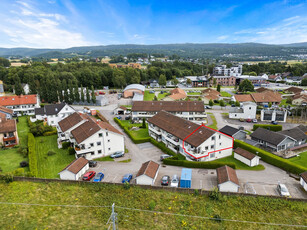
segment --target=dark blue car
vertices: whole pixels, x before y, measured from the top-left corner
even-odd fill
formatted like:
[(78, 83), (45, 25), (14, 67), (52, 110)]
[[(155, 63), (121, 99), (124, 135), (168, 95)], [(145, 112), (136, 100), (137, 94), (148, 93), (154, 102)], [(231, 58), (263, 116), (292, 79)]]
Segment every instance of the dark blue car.
[(128, 184), (131, 180), (133, 176), (132, 174), (125, 174), (122, 180), (122, 183), (128, 182)]
[(104, 174), (101, 172), (100, 172), (96, 174), (94, 178), (93, 182), (99, 182), (104, 178)]

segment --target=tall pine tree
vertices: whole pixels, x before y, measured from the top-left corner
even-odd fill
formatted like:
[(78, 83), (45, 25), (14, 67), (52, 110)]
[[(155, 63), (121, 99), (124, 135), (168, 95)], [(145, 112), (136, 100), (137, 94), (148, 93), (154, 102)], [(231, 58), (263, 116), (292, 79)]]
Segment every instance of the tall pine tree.
[(80, 102), (80, 97), (79, 90), (77, 85), (76, 83), (74, 90), (74, 98), (76, 102)]
[(81, 101), (84, 102), (85, 102), (85, 100), (84, 89), (82, 85), (81, 86)]
[(19, 76), (16, 74), (14, 76), (14, 80), (15, 84), (14, 87), (16, 96), (17, 95), (25, 94), (24, 93), (24, 91), (22, 86), (21, 83)]
[(92, 85), (91, 90), (91, 99), (93, 104), (97, 103), (96, 102), (96, 97), (94, 88)]
[(86, 98), (88, 103), (90, 103), (91, 99), (90, 101), (90, 96), (88, 87), (86, 87)]
[(73, 85), (71, 80), (69, 80), (68, 89), (69, 87), (69, 100), (71, 104), (73, 103), (75, 99), (74, 98)]

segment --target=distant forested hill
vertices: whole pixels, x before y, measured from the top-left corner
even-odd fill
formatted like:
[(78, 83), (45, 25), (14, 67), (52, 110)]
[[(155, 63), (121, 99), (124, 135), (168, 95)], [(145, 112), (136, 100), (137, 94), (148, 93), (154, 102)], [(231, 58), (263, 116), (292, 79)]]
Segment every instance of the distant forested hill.
[(44, 49), (22, 48), (0, 48), (0, 56), (7, 57), (11, 56), (53, 58), (62, 58), (76, 56), (96, 57), (122, 55), (125, 56), (131, 53), (144, 53), (148, 54), (157, 53), (163, 54), (167, 56), (177, 55), (183, 58), (220, 58), (237, 60), (270, 59), (293, 59), (293, 55), (307, 55), (307, 43), (300, 43), (281, 45), (272, 45), (256, 43), (240, 43), (236, 44), (218, 43), (197, 44), (193, 43), (187, 43), (185, 44), (171, 44), (149, 45), (137, 45), (131, 44), (99, 46), (75, 47), (64, 49)]

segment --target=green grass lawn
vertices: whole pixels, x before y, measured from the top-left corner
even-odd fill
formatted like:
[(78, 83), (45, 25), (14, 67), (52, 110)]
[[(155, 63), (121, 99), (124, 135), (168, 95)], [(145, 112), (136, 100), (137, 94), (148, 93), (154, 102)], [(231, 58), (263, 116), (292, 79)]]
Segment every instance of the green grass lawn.
[(171, 95), (168, 93), (162, 93), (164, 94), (159, 93), (158, 96), (158, 100), (161, 100), (167, 96)]
[[(1, 168), (3, 172), (11, 172), (15, 170), (20, 167), (19, 163), (22, 161), (28, 161), (28, 158), (24, 158), (21, 154), (17, 152), (18, 148), (11, 148), (4, 150), (0, 150), (0, 170)], [(17, 129), (19, 140), (19, 145), (23, 145), (27, 146), (27, 134), (29, 130), (29, 128), (27, 122), (27, 117), (25, 116), (21, 116), (23, 117), (18, 117), (19, 122), (17, 124)], [(29, 171), (29, 170), (28, 166), (27, 168), (26, 166), (25, 171)]]
[(304, 152), (299, 154), (299, 157), (295, 156), (297, 157), (293, 157), (288, 160), (294, 163), (302, 166), (307, 167), (307, 151)]
[(260, 164), (256, 166), (252, 167), (249, 167), (249, 166), (234, 158), (233, 154), (232, 156), (230, 156), (212, 161), (213, 162), (221, 162), (234, 163), (236, 165), (236, 169), (243, 170), (254, 170), (258, 171), (266, 169), (265, 168), (264, 166)]
[(96, 158), (95, 161), (114, 161), (114, 159), (109, 156), (105, 156), (107, 157)]
[(206, 114), (210, 115), (211, 118), (213, 123), (212, 124), (207, 127), (209, 127), (213, 129), (217, 130), (217, 122), (215, 117), (212, 113), (208, 113)]
[(225, 91), (221, 91), (220, 93), (222, 97), (230, 97), (233, 96), (229, 93)]
[[(53, 135), (51, 136), (43, 136), (35, 138), (36, 142), (36, 152), (38, 160), (38, 177), (43, 178), (59, 178), (58, 173), (62, 170), (70, 163), (75, 159), (75, 155), (69, 155), (67, 149), (58, 149), (57, 144), (57, 135)], [(53, 151), (57, 154), (50, 156), (47, 155), (48, 151)]]
[[(127, 127), (130, 129), (131, 134), (136, 138), (144, 138), (149, 137), (148, 130), (147, 122), (146, 125), (147, 128), (146, 129), (142, 128), (141, 129), (142, 124), (143, 123), (137, 123), (131, 124), (130, 120), (122, 120), (119, 122), (121, 122), (123, 126)], [(130, 128), (132, 128), (133, 127), (139, 127), (140, 129), (138, 130), (131, 130)]]
[(153, 93), (148, 93), (151, 91), (145, 90), (144, 97), (144, 101), (152, 101), (154, 98), (155, 94)]
[[(0, 213), (1, 229), (109, 229), (107, 223), (111, 213), (111, 206), (114, 202), (118, 221), (118, 229), (247, 229), (293, 229), (295, 228), (260, 224), (229, 221), (221, 221), (205, 219), (212, 217), (234, 220), (297, 225), (307, 225), (307, 207), (305, 202), (291, 201), (284, 199), (275, 199), (267, 197), (224, 196), (219, 200), (211, 200), (207, 195), (196, 195), (159, 190), (144, 189), (139, 187), (132, 187), (126, 190), (121, 186), (99, 183), (74, 184), (64, 183), (53, 183), (13, 182), (8, 184), (0, 182), (0, 202), (15, 203), (45, 204), (55, 206), (21, 205), (1, 204)], [(197, 218), (191, 216), (200, 216), (204, 218)], [(131, 209), (124, 209), (119, 207), (126, 207)], [(69, 206), (56, 206), (58, 205), (71, 205)]]

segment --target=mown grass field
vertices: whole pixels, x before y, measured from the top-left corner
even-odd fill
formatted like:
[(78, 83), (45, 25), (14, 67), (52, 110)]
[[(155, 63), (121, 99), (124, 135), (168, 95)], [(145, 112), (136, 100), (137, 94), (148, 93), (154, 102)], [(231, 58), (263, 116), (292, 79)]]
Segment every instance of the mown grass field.
[[(70, 163), (75, 159), (75, 155), (69, 155), (67, 149), (58, 149), (57, 142), (57, 135), (52, 135), (54, 136), (43, 136), (35, 138), (36, 142), (36, 151), (38, 162), (38, 177), (43, 178), (59, 178), (59, 177), (58, 173), (62, 170)], [(49, 156), (47, 155), (48, 151), (52, 151), (56, 153), (55, 155)]]
[[(108, 229), (107, 222), (111, 213), (110, 206), (114, 203), (118, 221), (118, 229), (296, 229), (292, 227), (284, 227), (251, 223), (210, 220), (190, 216), (199, 216), (207, 218), (219, 218), (234, 220), (297, 225), (307, 225), (307, 208), (306, 203), (279, 199), (246, 197), (224, 196), (219, 200), (210, 200), (207, 195), (184, 194), (166, 191), (147, 190), (138, 187), (126, 189), (120, 186), (103, 184), (83, 184), (77, 185), (58, 183), (46, 183), (14, 182), (9, 184), (0, 183), (0, 202), (17, 203), (44, 204), (55, 206), (33, 206), (1, 204), (0, 209), (0, 221), (2, 229)], [(123, 209), (125, 208), (132, 208), (140, 210)], [(58, 206), (56, 205), (73, 205), (71, 206)]]
[(142, 128), (142, 123), (137, 123), (131, 124), (130, 120), (122, 120), (119, 122), (121, 122), (123, 126), (127, 127), (129, 129), (133, 127), (139, 127), (139, 129), (137, 130), (130, 130), (130, 132), (134, 137), (135, 138), (144, 138), (149, 137), (148, 131), (148, 126), (146, 122), (146, 126), (147, 128)]
[(304, 152), (299, 154), (299, 156), (293, 157), (288, 160), (294, 163), (302, 166), (307, 167), (307, 151)]
[(144, 96), (144, 101), (152, 101), (154, 98), (155, 94), (154, 93), (150, 93), (150, 91), (146, 90), (145, 89)]
[(207, 113), (211, 118), (213, 123), (212, 124), (207, 127), (209, 127), (216, 130), (218, 129), (217, 126), (217, 122), (215, 116), (211, 113)]
[[(28, 161), (28, 159), (24, 157), (19, 153), (17, 152), (18, 148), (11, 148), (4, 150), (0, 150), (0, 169), (4, 172), (11, 172), (15, 170), (20, 167), (19, 163), (22, 161)], [(19, 122), (17, 124), (17, 128), (19, 140), (19, 145), (22, 145), (27, 146), (27, 133), (29, 132), (29, 128), (27, 122), (27, 118), (28, 117), (24, 116), (18, 118)], [(30, 170), (26, 166), (25, 171), (26, 171)]]
[(225, 91), (221, 91), (220, 93), (222, 97), (230, 97), (233, 96), (229, 93)]

